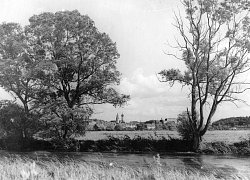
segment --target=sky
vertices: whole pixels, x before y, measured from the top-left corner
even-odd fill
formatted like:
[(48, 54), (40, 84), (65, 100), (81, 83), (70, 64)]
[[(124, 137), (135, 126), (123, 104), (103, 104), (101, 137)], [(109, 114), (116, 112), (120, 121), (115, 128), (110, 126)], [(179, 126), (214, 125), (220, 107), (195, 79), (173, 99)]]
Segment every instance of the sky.
[[(179, 113), (186, 110), (190, 105), (188, 97), (187, 89), (177, 84), (171, 87), (166, 83), (158, 82), (157, 73), (163, 69), (176, 68), (185, 68), (184, 63), (174, 58), (166, 55), (166, 52), (177, 53), (176, 50), (170, 48), (169, 44), (173, 45), (178, 35), (177, 31), (173, 25), (174, 21), (174, 12), (180, 11), (181, 15), (184, 13), (180, 1), (176, 0), (78, 0), (1, 0), (0, 13), (0, 22), (16, 22), (22, 25), (28, 24), (28, 20), (32, 15), (44, 12), (54, 12), (64, 10), (73, 10), (77, 9), (82, 15), (88, 15), (95, 23), (100, 32), (104, 32), (108, 34), (113, 41), (116, 42), (120, 57), (117, 61), (117, 68), (122, 73), (121, 82), (118, 88), (119, 92), (131, 95), (131, 100), (123, 107), (119, 108), (115, 108), (111, 105), (101, 105), (95, 106), (95, 113), (92, 117), (109, 121), (115, 119), (117, 113), (123, 113), (125, 121), (144, 121), (154, 119), (176, 118)], [(237, 108), (234, 104), (227, 103), (219, 106), (213, 120), (217, 120), (221, 118), (236, 116), (250, 116), (250, 106), (245, 104), (239, 103)], [(0, 89), (0, 100), (12, 97), (2, 89)], [(250, 104), (250, 92), (241, 95), (241, 97)]]

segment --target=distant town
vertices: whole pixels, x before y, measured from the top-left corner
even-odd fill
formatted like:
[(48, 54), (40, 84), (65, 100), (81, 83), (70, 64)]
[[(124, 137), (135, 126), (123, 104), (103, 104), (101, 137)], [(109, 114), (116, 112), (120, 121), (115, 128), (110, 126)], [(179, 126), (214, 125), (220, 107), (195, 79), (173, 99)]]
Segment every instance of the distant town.
[[(179, 123), (177, 118), (164, 118), (166, 119), (161, 118), (160, 120), (148, 120), (143, 122), (137, 121), (126, 121), (123, 113), (120, 115), (117, 113), (115, 120), (108, 121), (97, 119), (91, 119), (87, 121), (86, 130), (93, 131), (120, 131), (151, 130), (167, 130), (172, 131), (177, 130), (177, 127)], [(230, 117), (232, 118), (227, 118), (216, 121), (212, 123), (212, 126), (210, 126), (209, 130), (229, 130), (246, 129), (250, 129), (250, 117)]]
[(123, 113), (121, 115), (117, 114), (115, 118), (115, 120), (108, 121), (97, 119), (91, 119), (87, 121), (87, 127), (86, 125), (87, 130), (91, 130), (102, 131), (104, 130), (109, 131), (114, 131), (112, 130), (119, 131), (124, 130), (128, 131), (139, 130), (176, 130), (176, 125), (178, 124), (177, 119), (178, 118), (168, 118), (157, 120), (148, 120), (144, 122), (134, 121), (125, 121), (125, 117)]

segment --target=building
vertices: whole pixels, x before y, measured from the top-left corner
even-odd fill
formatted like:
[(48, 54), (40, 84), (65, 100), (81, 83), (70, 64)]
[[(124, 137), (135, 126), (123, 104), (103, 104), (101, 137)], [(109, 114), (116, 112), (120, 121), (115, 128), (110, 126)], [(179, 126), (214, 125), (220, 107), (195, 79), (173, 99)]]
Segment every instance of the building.
[(121, 123), (125, 123), (124, 120), (124, 114), (122, 112), (121, 117)]
[(146, 125), (147, 130), (153, 130), (157, 127), (156, 126), (153, 122), (153, 124), (150, 124), (146, 123), (145, 125)]
[(117, 120), (115, 120), (117, 124), (121, 123), (125, 123), (124, 118), (124, 114), (122, 112), (121, 116), (121, 120), (119, 120), (120, 118), (119, 119), (119, 114), (117, 112), (116, 119)]
[(135, 129), (136, 129), (137, 126), (138, 125), (130, 122), (129, 123), (125, 123), (126, 128)]
[(166, 122), (175, 121), (173, 122), (177, 123), (177, 118), (166, 118), (165, 120), (165, 124)]
[(150, 120), (145, 122), (146, 128), (148, 130), (154, 130), (156, 127), (156, 120)]

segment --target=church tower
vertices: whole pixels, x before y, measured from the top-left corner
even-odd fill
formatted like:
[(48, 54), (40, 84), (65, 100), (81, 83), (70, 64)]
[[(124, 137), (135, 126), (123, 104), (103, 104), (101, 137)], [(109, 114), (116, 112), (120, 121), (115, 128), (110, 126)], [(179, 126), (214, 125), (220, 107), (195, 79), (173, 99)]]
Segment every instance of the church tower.
[(121, 117), (121, 123), (124, 123), (124, 114), (122, 112)]
[(119, 116), (117, 112), (116, 118), (116, 122), (118, 125), (119, 121)]

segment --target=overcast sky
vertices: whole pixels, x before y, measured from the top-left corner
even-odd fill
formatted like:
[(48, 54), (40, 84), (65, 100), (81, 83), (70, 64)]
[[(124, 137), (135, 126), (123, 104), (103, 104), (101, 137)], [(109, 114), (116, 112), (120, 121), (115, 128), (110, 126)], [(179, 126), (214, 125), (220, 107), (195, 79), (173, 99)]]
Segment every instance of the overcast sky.
[[(121, 108), (115, 108), (110, 105), (100, 105), (95, 108), (95, 113), (94, 117), (106, 120), (111, 120), (115, 119), (117, 113), (124, 114), (125, 121), (133, 121), (131, 120), (143, 121), (151, 119), (169, 118), (173, 118), (186, 109), (190, 104), (188, 98), (186, 89), (178, 85), (171, 88), (166, 84), (160, 83), (155, 75), (162, 69), (175, 68), (183, 68), (184, 66), (181, 62), (171, 57), (167, 56), (164, 52), (177, 53), (166, 44), (175, 44), (175, 37), (178, 37), (178, 33), (172, 24), (174, 23), (174, 11), (178, 10), (182, 13), (182, 6), (178, 0), (1, 0), (0, 13), (0, 22), (17, 22), (23, 25), (28, 24), (28, 20), (32, 15), (50, 11), (53, 12), (64, 10), (73, 10), (77, 9), (81, 14), (87, 15), (94, 20), (99, 31), (106, 32), (117, 45), (118, 50), (120, 57), (117, 62), (117, 66), (122, 75), (122, 79), (119, 88), (120, 92), (131, 95), (131, 99), (125, 107)], [(238, 104), (238, 107), (232, 104), (222, 104), (218, 109), (215, 115), (214, 120), (225, 117), (238, 116), (250, 116), (250, 106), (243, 104)], [(250, 91), (242, 96), (250, 105)], [(0, 99), (11, 97), (1, 89)]]

